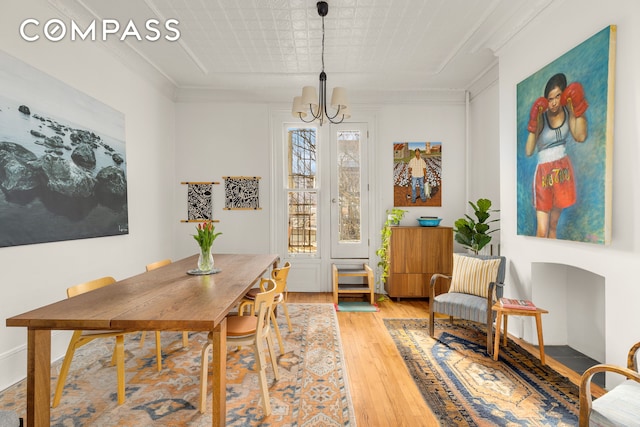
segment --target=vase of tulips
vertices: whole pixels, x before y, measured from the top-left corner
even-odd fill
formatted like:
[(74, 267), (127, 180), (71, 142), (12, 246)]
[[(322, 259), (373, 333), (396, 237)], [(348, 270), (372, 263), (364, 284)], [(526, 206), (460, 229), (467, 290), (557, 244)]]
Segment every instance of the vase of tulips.
[(220, 232), (216, 233), (215, 228), (212, 221), (208, 221), (197, 225), (197, 234), (193, 235), (194, 239), (198, 242), (200, 248), (200, 252), (198, 260), (198, 270), (203, 271), (211, 271), (214, 267), (214, 262), (213, 255), (211, 251), (214, 240), (221, 234)]

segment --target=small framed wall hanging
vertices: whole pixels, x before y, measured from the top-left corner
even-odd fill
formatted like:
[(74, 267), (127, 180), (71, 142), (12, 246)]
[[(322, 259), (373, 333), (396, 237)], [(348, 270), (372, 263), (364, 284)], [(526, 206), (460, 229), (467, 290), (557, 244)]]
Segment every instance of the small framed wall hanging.
[(223, 178), (225, 182), (225, 210), (261, 210), (259, 202), (259, 183), (260, 177), (237, 176), (233, 177), (228, 176)]
[(187, 196), (187, 220), (181, 220), (181, 222), (202, 222), (206, 221), (219, 222), (218, 220), (213, 220), (213, 197), (212, 186), (214, 185), (221, 184), (218, 182), (180, 182), (184, 185), (188, 185)]

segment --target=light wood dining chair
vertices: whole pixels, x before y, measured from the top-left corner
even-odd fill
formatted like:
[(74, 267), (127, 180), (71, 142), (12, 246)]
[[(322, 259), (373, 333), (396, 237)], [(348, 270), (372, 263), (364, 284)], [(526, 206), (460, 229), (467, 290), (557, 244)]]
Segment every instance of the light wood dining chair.
[[(276, 336), (278, 340), (281, 355), (284, 353), (284, 345), (279, 327), (276, 318), (276, 312), (278, 304), (282, 306), (288, 325), (289, 331), (292, 332), (292, 326), (287, 305), (287, 279), (291, 265), (287, 262), (281, 267), (272, 269), (271, 275), (276, 284), (276, 295), (274, 301), (274, 310), (272, 310), (272, 319)], [(245, 308), (250, 308), (252, 316), (254, 313), (254, 305), (255, 297), (259, 292), (263, 292), (265, 289), (257, 288), (252, 288), (244, 297), (240, 303), (238, 311), (240, 316), (243, 316)]]
[[(60, 402), (67, 375), (76, 349), (96, 339), (115, 337), (116, 341), (111, 363), (116, 365), (117, 377), (117, 394), (118, 404), (124, 403), (125, 397), (124, 344), (124, 335), (131, 331), (109, 330), (77, 330), (74, 331), (67, 350), (62, 364), (57, 382), (55, 393), (52, 405), (54, 408), (58, 406)], [(71, 298), (84, 293), (115, 283), (117, 281), (112, 277), (108, 276), (74, 286), (67, 289), (67, 297)]]
[[(161, 336), (160, 331), (155, 331), (156, 345), (157, 369), (160, 372), (162, 368), (161, 340)], [(172, 260), (170, 259), (164, 259), (146, 265), (146, 271), (148, 272), (170, 264), (171, 264)], [(188, 332), (184, 331), (182, 335), (183, 347), (188, 347)], [(148, 331), (143, 331), (141, 335), (140, 344), (141, 349), (144, 345), (146, 333)]]
[[(266, 361), (264, 353), (264, 341), (266, 341), (275, 379), (280, 379), (274, 349), (274, 344), (270, 332), (270, 321), (276, 293), (276, 284), (274, 280), (262, 278), (260, 285), (265, 291), (257, 294), (254, 302), (257, 307), (257, 314), (253, 316), (247, 316), (231, 315), (227, 316), (227, 347), (253, 346), (256, 361), (255, 365), (258, 373), (265, 416), (271, 415), (271, 409), (266, 376)], [(201, 387), (199, 404), (201, 413), (205, 412), (207, 392), (209, 356), (212, 348), (212, 334), (210, 331), (207, 342), (203, 347), (201, 358), (201, 372), (200, 383)]]

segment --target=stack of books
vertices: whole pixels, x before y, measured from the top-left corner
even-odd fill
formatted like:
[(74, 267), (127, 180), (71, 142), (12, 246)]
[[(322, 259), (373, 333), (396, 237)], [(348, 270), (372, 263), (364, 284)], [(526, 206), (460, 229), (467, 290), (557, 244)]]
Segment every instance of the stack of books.
[(536, 310), (536, 306), (532, 302), (528, 300), (516, 299), (504, 298), (500, 298), (500, 306), (504, 308), (515, 309), (532, 310)]

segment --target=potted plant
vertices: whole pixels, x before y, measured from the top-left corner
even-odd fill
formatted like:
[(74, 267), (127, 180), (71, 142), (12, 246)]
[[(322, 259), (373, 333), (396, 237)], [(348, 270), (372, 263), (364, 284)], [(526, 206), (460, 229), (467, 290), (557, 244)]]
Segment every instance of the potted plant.
[(500, 221), (496, 219), (489, 220), (491, 213), (499, 211), (490, 209), (492, 204), (490, 200), (480, 198), (475, 204), (469, 200), (468, 204), (474, 209), (475, 219), (468, 215), (455, 221), (454, 225), (455, 241), (467, 248), (477, 255), (481, 249), (485, 247), (490, 242), (492, 238), (490, 234), (500, 229), (490, 229), (490, 223)]
[(381, 230), (381, 246), (377, 249), (376, 254), (380, 259), (377, 265), (381, 270), (380, 280), (384, 283), (385, 282), (389, 272), (389, 248), (391, 236), (391, 227), (399, 225), (399, 223), (408, 211), (393, 207), (395, 208), (386, 210), (387, 218)]

